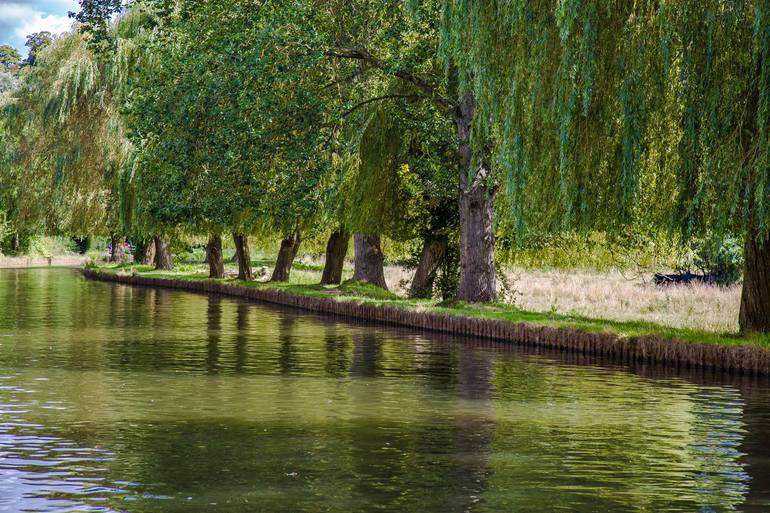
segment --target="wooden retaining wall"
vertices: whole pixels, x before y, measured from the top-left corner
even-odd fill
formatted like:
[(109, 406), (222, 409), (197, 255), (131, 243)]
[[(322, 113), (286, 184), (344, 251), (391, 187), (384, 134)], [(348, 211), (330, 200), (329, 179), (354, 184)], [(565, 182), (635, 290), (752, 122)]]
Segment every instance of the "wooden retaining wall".
[(332, 297), (324, 298), (295, 295), (280, 291), (241, 286), (221, 281), (208, 280), (192, 281), (106, 273), (85, 268), (85, 278), (131, 285), (160, 287), (200, 293), (214, 293), (291, 307), (321, 313), (365, 320), (387, 325), (400, 326), (447, 333), (456, 335), (492, 339), (577, 353), (589, 356), (605, 357), (627, 361), (655, 362), (671, 364), (686, 368), (708, 368), (718, 371), (752, 374), (770, 375), (770, 350), (754, 346), (730, 346), (673, 340), (666, 340), (651, 336), (629, 338), (610, 333), (589, 333), (569, 328), (557, 328), (520, 322), (433, 313), (404, 308), (366, 304), (352, 301), (338, 301)]

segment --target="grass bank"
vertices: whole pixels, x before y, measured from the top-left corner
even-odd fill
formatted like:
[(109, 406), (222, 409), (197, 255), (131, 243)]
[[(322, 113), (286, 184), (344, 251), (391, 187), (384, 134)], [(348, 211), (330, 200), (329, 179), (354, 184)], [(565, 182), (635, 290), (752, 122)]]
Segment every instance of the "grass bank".
[(743, 337), (737, 334), (665, 326), (643, 321), (619, 321), (548, 312), (529, 311), (503, 304), (470, 305), (440, 303), (435, 301), (405, 299), (393, 293), (359, 283), (347, 282), (335, 287), (302, 282), (319, 271), (313, 267), (300, 264), (294, 273), (300, 282), (274, 283), (261, 281), (243, 282), (233, 278), (209, 280), (201, 266), (184, 266), (175, 271), (163, 272), (140, 266), (105, 266), (89, 268), (86, 273), (89, 278), (139, 285), (160, 286), (205, 293), (219, 293), (302, 308), (323, 313), (342, 315), (380, 322), (472, 336), (481, 336), (592, 354), (600, 354), (626, 359), (666, 362), (688, 366), (701, 366), (719, 369), (770, 374), (770, 337), (762, 336)]

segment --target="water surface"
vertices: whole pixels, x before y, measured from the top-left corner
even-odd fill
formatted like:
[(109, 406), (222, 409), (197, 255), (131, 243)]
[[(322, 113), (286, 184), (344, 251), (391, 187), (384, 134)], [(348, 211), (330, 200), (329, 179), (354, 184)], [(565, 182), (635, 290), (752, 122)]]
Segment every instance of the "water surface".
[(362, 512), (673, 512), (770, 511), (770, 405), (767, 382), (701, 374), (686, 375), (665, 369), (625, 368), (614, 364), (522, 350), (516, 346), (368, 326), (223, 298), (86, 281), (73, 269), (0, 270), (0, 512)]

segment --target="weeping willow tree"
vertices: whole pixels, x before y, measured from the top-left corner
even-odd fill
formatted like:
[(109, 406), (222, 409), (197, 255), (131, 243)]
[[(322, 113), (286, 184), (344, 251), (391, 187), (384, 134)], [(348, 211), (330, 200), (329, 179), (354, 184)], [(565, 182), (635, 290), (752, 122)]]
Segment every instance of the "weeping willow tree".
[(115, 168), (122, 156), (121, 145), (113, 142), (121, 137), (116, 121), (117, 115), (106, 96), (105, 71), (88, 49), (82, 37), (72, 34), (60, 38), (40, 52), (35, 65), (27, 68), (22, 76), (22, 85), (15, 98), (15, 127), (20, 135), (20, 152), (17, 164), (22, 182), (28, 185), (20, 191), (19, 223), (27, 225), (41, 224), (47, 231), (83, 234), (102, 232), (109, 223), (110, 186), (114, 181)]
[(98, 233), (125, 234), (128, 229), (131, 207), (130, 169), (132, 161), (132, 148), (126, 136), (119, 109), (127, 75), (135, 63), (134, 55), (136, 46), (126, 42), (137, 35), (131, 27), (134, 20), (126, 19), (121, 26), (120, 51), (111, 59), (93, 52), (88, 36), (76, 31), (58, 38), (38, 53), (34, 66), (27, 66), (21, 74), (21, 86), (13, 95), (6, 110), (19, 147), (9, 168), (25, 186), (19, 188), (17, 220), (20, 226), (35, 227), (49, 232), (82, 235)]
[(123, 242), (127, 233), (142, 234), (147, 225), (137, 218), (141, 213), (136, 207), (137, 191), (134, 178), (136, 161), (134, 149), (126, 134), (125, 119), (121, 111), (137, 70), (146, 67), (147, 54), (145, 50), (147, 35), (153, 28), (152, 18), (147, 10), (135, 9), (112, 25), (109, 33), (114, 45), (108, 53), (95, 44), (93, 35), (79, 30), (63, 35), (39, 51), (34, 64), (24, 68), (19, 89), (12, 96), (5, 109), (19, 148), (8, 170), (24, 185), (16, 196), (18, 225), (41, 231), (79, 235), (106, 234), (112, 237), (113, 258), (123, 260)]
[(650, 223), (662, 229), (676, 230), (685, 237), (702, 233), (744, 234), (746, 262), (740, 319), (741, 330), (770, 332), (770, 244), (768, 240), (770, 189), (770, 3), (766, 0), (643, 0), (630, 3), (601, 0), (524, 0), (492, 1), (445, 0), (443, 13), (441, 54), (448, 70), (457, 69), (460, 90), (476, 98), (471, 140), (477, 149), (489, 147), (494, 156), (494, 183), (504, 187), (518, 232), (598, 228), (619, 232), (636, 223)]

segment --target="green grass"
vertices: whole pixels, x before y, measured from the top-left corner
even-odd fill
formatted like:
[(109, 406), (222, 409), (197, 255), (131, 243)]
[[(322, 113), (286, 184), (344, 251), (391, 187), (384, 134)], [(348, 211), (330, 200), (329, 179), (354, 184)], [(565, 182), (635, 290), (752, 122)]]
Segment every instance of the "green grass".
[[(745, 336), (735, 333), (718, 333), (701, 330), (669, 327), (642, 321), (619, 321), (564, 314), (556, 312), (535, 312), (522, 310), (512, 305), (496, 303), (475, 304), (453, 303), (442, 303), (432, 300), (402, 298), (393, 293), (369, 284), (347, 280), (338, 286), (325, 286), (318, 284), (320, 272), (305, 266), (299, 267), (295, 266), (291, 281), (286, 283), (259, 281), (244, 282), (233, 278), (225, 278), (226, 282), (233, 285), (268, 290), (279, 290), (287, 293), (305, 296), (331, 298), (338, 301), (352, 301), (395, 308), (417, 309), (440, 314), (499, 319), (514, 322), (521, 322), (557, 328), (568, 328), (590, 333), (612, 333), (628, 337), (651, 336), (666, 340), (676, 340), (733, 346), (746, 345), (770, 347), (770, 335), (753, 335)], [(205, 266), (193, 264), (180, 264), (172, 271), (156, 271), (150, 266), (109, 264), (94, 267), (101, 271), (110, 273), (127, 272), (148, 277), (198, 281), (208, 279)], [(269, 268), (270, 261), (254, 262), (255, 267), (264, 266)]]

